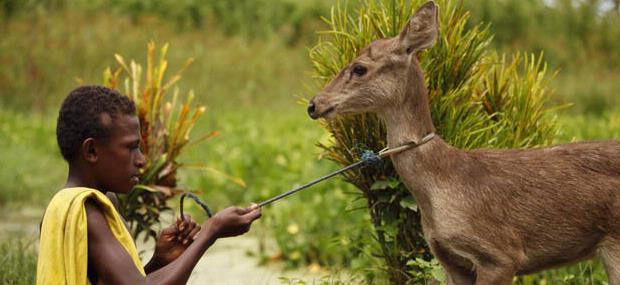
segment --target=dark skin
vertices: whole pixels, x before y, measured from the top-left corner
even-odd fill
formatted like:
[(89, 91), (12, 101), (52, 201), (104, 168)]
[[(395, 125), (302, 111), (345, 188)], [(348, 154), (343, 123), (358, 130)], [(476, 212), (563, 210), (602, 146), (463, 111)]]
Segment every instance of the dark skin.
[[(151, 260), (144, 267), (144, 269), (147, 274), (156, 270), (178, 258), (193, 241), (202, 227), (194, 222), (190, 215), (184, 215), (184, 219), (178, 217), (175, 223), (163, 229), (160, 233), (158, 240), (156, 241), (154, 253)], [(107, 192), (106, 195), (111, 201), (118, 212), (119, 210), (119, 202), (115, 192)], [(129, 228), (127, 223), (122, 216), (120, 217), (128, 228)]]
[[(95, 277), (101, 278), (106, 284), (186, 284), (192, 270), (206, 250), (219, 238), (236, 236), (246, 233), (250, 228), (252, 222), (261, 216), (260, 208), (255, 205), (248, 208), (229, 207), (219, 212), (199, 226), (188, 217), (163, 230), (157, 243), (154, 258), (145, 266), (146, 277), (141, 275), (127, 252), (113, 235), (98, 204), (88, 200), (85, 205), (87, 217), (88, 231), (89, 269)], [(104, 113), (100, 119), (110, 131), (110, 135), (104, 139), (86, 138), (79, 149), (79, 155), (69, 164), (69, 175), (65, 187), (87, 187), (100, 190), (104, 193), (128, 193), (136, 183), (138, 183), (139, 170), (144, 166), (145, 160), (139, 148), (140, 140), (139, 122), (137, 116), (121, 115), (114, 119)]]

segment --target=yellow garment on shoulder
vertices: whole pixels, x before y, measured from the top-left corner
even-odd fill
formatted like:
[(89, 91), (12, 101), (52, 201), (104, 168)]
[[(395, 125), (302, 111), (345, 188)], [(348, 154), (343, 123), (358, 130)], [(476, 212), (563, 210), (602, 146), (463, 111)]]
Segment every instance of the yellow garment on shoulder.
[(133, 240), (116, 210), (110, 200), (97, 189), (81, 188), (67, 188), (60, 191), (53, 197), (47, 208), (42, 222), (37, 270), (37, 285), (70, 284), (77, 284), (81, 285), (90, 284), (87, 276), (88, 250), (87, 216), (84, 204), (87, 198), (91, 198), (100, 205), (111, 231), (116, 238), (127, 251), (139, 271), (144, 276), (145, 274)]

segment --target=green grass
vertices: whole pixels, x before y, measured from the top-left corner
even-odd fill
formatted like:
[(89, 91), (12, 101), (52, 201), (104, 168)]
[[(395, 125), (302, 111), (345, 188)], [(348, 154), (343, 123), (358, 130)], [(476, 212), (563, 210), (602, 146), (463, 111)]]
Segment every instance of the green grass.
[(11, 237), (5, 240), (0, 240), (0, 284), (9, 285), (26, 285), (35, 284), (36, 272), (36, 252), (34, 248), (34, 244), (39, 242), (36, 239), (20, 237)]
[(180, 83), (181, 88), (193, 88), (202, 102), (215, 109), (224, 106), (243, 107), (294, 102), (292, 95), (301, 93), (304, 74), (308, 69), (304, 46), (289, 47), (286, 43), (279, 41), (250, 41), (241, 37), (226, 37), (221, 31), (208, 28), (179, 33), (172, 24), (154, 17), (146, 17), (139, 23), (133, 23), (126, 17), (120, 17), (111, 12), (81, 13), (74, 11), (64, 11), (43, 16), (29, 15), (1, 24), (0, 31), (4, 36), (0, 44), (0, 62), (4, 63), (0, 71), (0, 103), (21, 110), (34, 110), (38, 112), (56, 112), (63, 97), (78, 84), (75, 78), (80, 78), (83, 83), (100, 84), (102, 80), (102, 72), (106, 66), (115, 66), (113, 53), (120, 53), (126, 58), (133, 58), (143, 61), (146, 44), (150, 39), (158, 43), (170, 42), (172, 51), (169, 56), (171, 71), (179, 69), (187, 58), (194, 57), (196, 62), (184, 73), (184, 78)]
[(0, 169), (0, 180), (4, 182), (0, 186), (0, 209), (4, 207), (15, 207), (28, 204), (40, 207), (46, 204), (54, 193), (63, 186), (67, 168), (61, 157), (56, 145), (55, 134), (55, 119), (48, 116), (37, 114), (22, 113), (0, 108)]

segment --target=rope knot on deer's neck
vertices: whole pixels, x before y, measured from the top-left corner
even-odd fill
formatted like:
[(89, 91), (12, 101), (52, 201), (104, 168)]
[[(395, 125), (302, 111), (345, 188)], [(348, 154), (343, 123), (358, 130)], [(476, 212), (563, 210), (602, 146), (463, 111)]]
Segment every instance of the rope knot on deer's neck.
[(388, 156), (392, 154), (396, 154), (410, 149), (419, 147), (425, 144), (430, 141), (437, 136), (434, 132), (431, 132), (420, 140), (419, 142), (412, 141), (394, 148), (389, 148), (387, 147), (379, 152), (377, 157), (382, 158)]
[(365, 164), (370, 166), (374, 166), (378, 165), (381, 161), (381, 157), (380, 157), (371, 150), (364, 150), (361, 155), (362, 162), (363, 160)]

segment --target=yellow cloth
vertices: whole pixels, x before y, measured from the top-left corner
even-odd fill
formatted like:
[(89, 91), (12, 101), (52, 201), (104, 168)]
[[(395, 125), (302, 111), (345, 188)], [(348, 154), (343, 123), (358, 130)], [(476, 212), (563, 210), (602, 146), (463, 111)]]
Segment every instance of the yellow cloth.
[(132, 238), (110, 200), (102, 192), (88, 188), (67, 188), (58, 192), (53, 198), (47, 208), (42, 222), (37, 270), (37, 285), (64, 284), (90, 284), (87, 275), (88, 253), (87, 220), (84, 202), (89, 198), (97, 201), (103, 211), (104, 215), (113, 234), (130, 255), (138, 270), (145, 275), (136, 247)]

